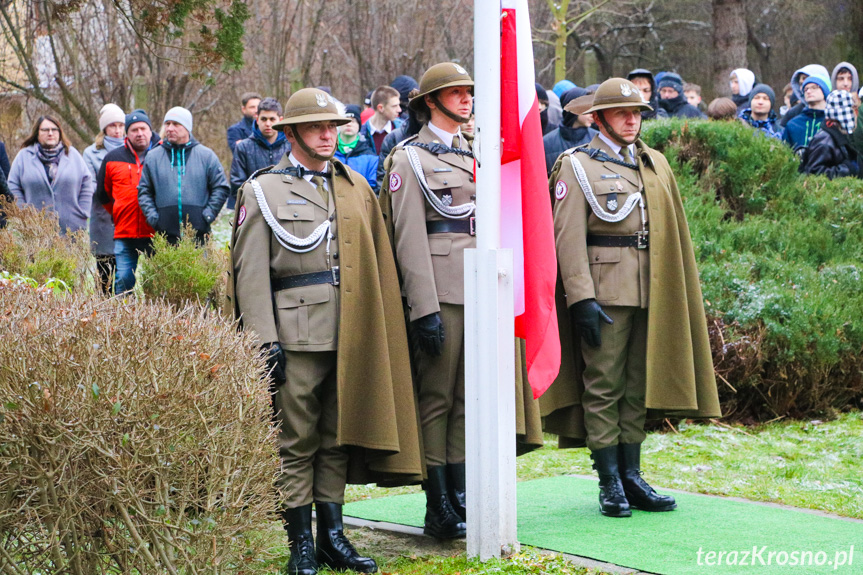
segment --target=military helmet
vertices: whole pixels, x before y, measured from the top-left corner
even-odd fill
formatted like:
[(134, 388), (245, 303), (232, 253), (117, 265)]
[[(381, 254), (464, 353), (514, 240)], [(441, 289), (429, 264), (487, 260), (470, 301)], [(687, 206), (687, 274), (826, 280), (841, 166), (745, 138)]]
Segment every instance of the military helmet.
[(409, 100), (409, 105), (412, 109), (417, 110), (419, 106), (425, 107), (425, 102), (424, 97), (438, 90), (449, 87), (462, 86), (474, 86), (473, 80), (464, 68), (458, 64), (450, 62), (443, 62), (435, 65), (429, 68), (423, 75), (420, 81), (418, 94)]
[(333, 121), (338, 125), (349, 123), (351, 119), (339, 114), (338, 108), (332, 96), (317, 88), (304, 88), (291, 95), (285, 107), (284, 118), (273, 125), (276, 129), (291, 125), (313, 122)]
[(611, 78), (602, 83), (597, 89), (594, 95), (592, 106), (583, 113), (590, 113), (606, 109), (622, 107), (629, 107), (633, 106), (638, 107), (642, 110), (652, 110), (653, 108), (643, 99), (640, 91), (631, 81), (621, 78)]

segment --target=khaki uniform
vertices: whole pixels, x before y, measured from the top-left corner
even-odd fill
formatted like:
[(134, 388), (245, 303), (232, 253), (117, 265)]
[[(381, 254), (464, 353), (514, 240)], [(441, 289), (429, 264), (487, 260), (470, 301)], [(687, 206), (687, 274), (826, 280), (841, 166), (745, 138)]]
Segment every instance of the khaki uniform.
[[(410, 322), (439, 311), (444, 326), (445, 337), (441, 356), (435, 358), (421, 352), (417, 358), (417, 391), (427, 466), (464, 462), (464, 258), (464, 249), (476, 247), (476, 237), (467, 233), (427, 233), (427, 222), (450, 221), (434, 210), (425, 198), (404, 149), (401, 144), (393, 153), (387, 179), (391, 198), (395, 248)], [(476, 200), (472, 158), (452, 153), (438, 155), (414, 146), (420, 159), (428, 186), (439, 198), (450, 197), (453, 207)], [(412, 141), (424, 144), (440, 144), (438, 138), (426, 124)], [(470, 151), (470, 145), (461, 134), (458, 148)]]
[[(377, 202), (363, 179), (338, 162), (330, 162), (331, 176), (326, 180), (328, 189), (324, 195), (311, 183), (295, 175), (267, 174), (257, 178), (272, 214), (288, 233), (305, 239), (323, 222), (330, 221), (330, 237), (306, 254), (284, 248), (264, 219), (251, 183), (247, 182), (239, 193), (232, 249), (233, 276), (236, 308), (245, 329), (253, 331), (261, 344), (278, 341), (285, 351), (287, 383), (277, 388), (272, 401), (280, 427), (279, 442), (282, 470), (280, 481), (288, 508), (300, 507), (313, 501), (343, 504), (345, 481), (365, 483), (385, 479), (388, 484), (417, 482), (422, 474), (415, 417), (415, 405), (410, 395), (410, 376), (405, 335), (398, 312), (392, 319), (384, 311), (389, 299), (398, 302), (396, 276)], [(274, 291), (272, 280), (317, 272), (327, 272), (337, 265), (341, 270), (341, 284), (322, 283)], [(275, 169), (281, 170), (293, 167), (287, 155)], [(361, 325), (344, 320), (347, 310)], [(343, 301), (343, 294), (350, 294), (352, 299)]]
[[(597, 217), (584, 194), (568, 157), (564, 157), (559, 169), (550, 180), (555, 192), (554, 224), (559, 267), (568, 306), (586, 299), (595, 299), (615, 322), (611, 325), (601, 324), (602, 345), (596, 349), (582, 344), (584, 390), (582, 400), (588, 448), (596, 450), (619, 443), (641, 443), (645, 436), (643, 429), (646, 416), (645, 397), (646, 355), (650, 265), (648, 249), (588, 245), (587, 236), (633, 236), (649, 227), (646, 204), (643, 211), (637, 206), (620, 222), (608, 222)], [(638, 170), (612, 163), (593, 160), (585, 153), (571, 152), (580, 161), (599, 206), (611, 214), (621, 212), (630, 196), (643, 191), (643, 184)], [(599, 149), (612, 158), (622, 159), (597, 135), (588, 146)]]

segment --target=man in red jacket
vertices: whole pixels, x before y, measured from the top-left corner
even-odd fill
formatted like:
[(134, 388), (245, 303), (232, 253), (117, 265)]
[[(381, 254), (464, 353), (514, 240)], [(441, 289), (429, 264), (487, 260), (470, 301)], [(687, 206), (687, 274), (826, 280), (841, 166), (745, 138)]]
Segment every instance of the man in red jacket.
[(124, 146), (113, 150), (106, 155), (96, 179), (96, 197), (111, 215), (115, 226), (115, 254), (116, 260), (115, 295), (132, 290), (135, 284), (135, 272), (140, 252), (151, 253), (154, 229), (148, 224), (138, 202), (138, 185), (145, 156), (152, 144), (153, 134), (149, 118), (143, 110), (137, 109), (125, 117), (126, 139)]

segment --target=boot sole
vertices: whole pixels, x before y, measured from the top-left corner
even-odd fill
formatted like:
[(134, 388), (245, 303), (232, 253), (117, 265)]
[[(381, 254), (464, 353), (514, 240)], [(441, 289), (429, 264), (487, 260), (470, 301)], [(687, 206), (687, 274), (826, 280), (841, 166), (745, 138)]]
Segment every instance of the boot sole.
[(600, 507), (600, 511), (603, 516), (615, 518), (624, 518), (633, 516), (631, 510), (627, 511), (620, 512), (615, 514), (613, 513), (607, 512)]
[(651, 508), (643, 507), (631, 504), (631, 507), (634, 509), (647, 512), (666, 512), (675, 510), (677, 507), (677, 503), (669, 505), (658, 508)]
[(430, 529), (426, 527), (423, 531), (424, 534), (438, 539), (453, 539), (464, 538), (466, 535), (466, 530), (460, 530), (454, 533), (445, 533)]

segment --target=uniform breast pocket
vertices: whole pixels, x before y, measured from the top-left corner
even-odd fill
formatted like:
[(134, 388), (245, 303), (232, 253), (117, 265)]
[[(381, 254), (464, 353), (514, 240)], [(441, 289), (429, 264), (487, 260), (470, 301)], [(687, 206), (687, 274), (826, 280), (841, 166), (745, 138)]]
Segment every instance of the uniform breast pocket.
[(315, 206), (311, 204), (303, 205), (291, 205), (279, 206), (277, 212), (277, 218), (287, 231), (299, 237), (305, 237), (311, 234), (316, 226), (314, 224), (316, 219), (315, 214)]
[(449, 269), (449, 256), (452, 250), (452, 239), (429, 237), (429, 243), (430, 253), (432, 257), (432, 263), (437, 293), (441, 297), (450, 293), (450, 283), (454, 277)]
[[(426, 178), (430, 189), (439, 197), (449, 195), (452, 197), (451, 189), (457, 188), (461, 188), (464, 183), (460, 174), (456, 172), (442, 172), (438, 173), (426, 174)], [(463, 203), (460, 201), (453, 201), (453, 205)]]
[(621, 260), (621, 247), (606, 247), (588, 246), (589, 267), (595, 290), (596, 298), (600, 303), (617, 300), (619, 296), (619, 290), (618, 265)]
[(313, 345), (328, 344), (333, 342), (337, 333), (338, 313), (337, 307), (331, 304), (331, 287), (327, 283), (289, 289), (276, 292), (276, 306), (278, 310), (279, 336), (280, 342), (287, 345), (308, 344)]

